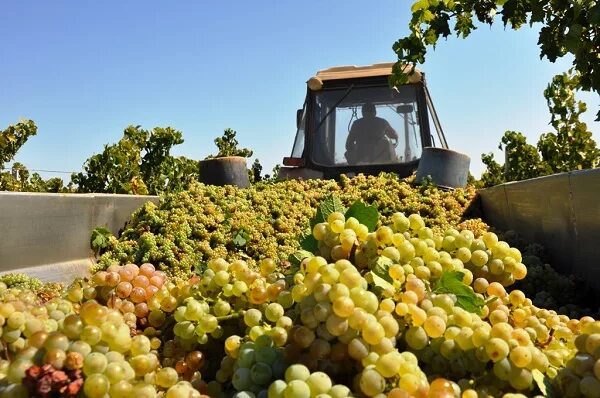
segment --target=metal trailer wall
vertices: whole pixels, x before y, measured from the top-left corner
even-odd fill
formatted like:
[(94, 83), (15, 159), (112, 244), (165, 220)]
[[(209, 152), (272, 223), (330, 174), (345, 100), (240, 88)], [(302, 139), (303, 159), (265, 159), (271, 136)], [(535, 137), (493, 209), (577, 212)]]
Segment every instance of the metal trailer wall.
[(522, 181), (503, 184), (480, 191), (482, 208), (485, 221), (501, 230), (512, 230), (517, 232), (529, 241), (543, 244), (552, 258), (552, 266), (557, 270), (582, 276), (600, 291), (600, 168), (559, 174)]
[(115, 234), (121, 229), (134, 211), (148, 201), (158, 203), (158, 196), (145, 196), (102, 194), (61, 194), (0, 192), (0, 273), (15, 272), (25, 272), (44, 281), (63, 282), (72, 280), (74, 277), (86, 275), (94, 260), (90, 248), (90, 238), (93, 228), (103, 226)]

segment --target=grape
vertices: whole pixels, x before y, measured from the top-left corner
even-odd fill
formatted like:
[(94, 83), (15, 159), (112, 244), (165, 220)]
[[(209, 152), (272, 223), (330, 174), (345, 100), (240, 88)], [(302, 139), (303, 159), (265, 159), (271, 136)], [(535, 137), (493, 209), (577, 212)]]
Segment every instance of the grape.
[(503, 359), (507, 357), (509, 353), (509, 347), (507, 343), (503, 340), (497, 337), (493, 337), (486, 343), (485, 348), (488, 355), (492, 360), (492, 361), (496, 362)]
[(422, 327), (410, 327), (406, 332), (406, 341), (409, 346), (414, 349), (419, 350), (425, 348), (429, 341), (427, 334)]
[(271, 384), (268, 389), (268, 398), (279, 398), (283, 397), (284, 392), (287, 387), (287, 383), (282, 380), (277, 380), (272, 383)]
[(149, 353), (151, 349), (151, 344), (149, 338), (143, 335), (137, 335), (132, 338), (130, 351), (133, 356), (145, 354)]
[(83, 389), (87, 397), (94, 398), (101, 398), (108, 393), (110, 386), (109, 380), (102, 374), (94, 373), (96, 374), (92, 374), (86, 378)]
[(371, 368), (366, 368), (360, 376), (360, 388), (363, 393), (369, 397), (373, 397), (383, 392), (385, 388), (385, 380), (376, 370)]
[(306, 382), (302, 380), (295, 379), (288, 382), (288, 383), (284, 391), (284, 398), (309, 398), (311, 395), (310, 389)]
[(284, 308), (278, 303), (272, 303), (268, 304), (265, 310), (265, 317), (271, 322), (277, 322), (283, 315), (284, 317)]
[(122, 380), (114, 384), (111, 383), (109, 390), (110, 397), (133, 397), (134, 392), (134, 388), (128, 381)]
[(294, 380), (298, 380), (305, 381), (309, 378), (310, 374), (309, 370), (306, 366), (299, 364), (290, 365), (285, 372), (285, 379), (287, 383), (289, 383)]
[(271, 367), (267, 364), (262, 362), (256, 362), (252, 367), (250, 371), (250, 376), (254, 384), (260, 385), (264, 385), (268, 383), (271, 379), (272, 375)]
[(441, 317), (434, 315), (427, 317), (423, 325), (425, 331), (430, 338), (436, 338), (442, 336), (446, 329), (446, 323)]
[(383, 327), (380, 323), (376, 322), (368, 322), (363, 326), (361, 335), (364, 340), (369, 344), (375, 345), (379, 343), (385, 336), (385, 331)]
[(250, 369), (244, 367), (240, 367), (235, 371), (233, 375), (232, 382), (233, 386), (239, 391), (243, 391), (251, 388), (253, 382), (251, 378), (251, 374)]
[(96, 352), (92, 352), (87, 356), (85, 357), (83, 365), (83, 370), (86, 375), (90, 375), (98, 373), (103, 373), (107, 367), (108, 362), (105, 355), (101, 353)]
[(165, 397), (168, 398), (191, 397), (193, 389), (192, 385), (188, 382), (182, 381), (172, 386), (168, 389)]
[(244, 317), (244, 321), (248, 327), (257, 326), (260, 322), (262, 317), (262, 313), (259, 310), (252, 308), (245, 312)]
[(531, 350), (527, 347), (522, 346), (518, 346), (511, 350), (509, 356), (511, 361), (517, 366), (523, 368), (528, 366), (532, 360)]
[(193, 351), (186, 354), (185, 361), (189, 368), (193, 370), (197, 370), (201, 368), (205, 362), (205, 359), (203, 353), (199, 351)]
[(125, 374), (123, 366), (118, 362), (111, 362), (106, 366), (106, 370), (103, 372), (108, 379), (111, 384), (114, 384), (122, 380), (123, 380)]
[(350, 297), (345, 296), (341, 296), (336, 298), (333, 302), (332, 308), (334, 313), (340, 317), (347, 318), (353, 313), (354, 309), (354, 303)]

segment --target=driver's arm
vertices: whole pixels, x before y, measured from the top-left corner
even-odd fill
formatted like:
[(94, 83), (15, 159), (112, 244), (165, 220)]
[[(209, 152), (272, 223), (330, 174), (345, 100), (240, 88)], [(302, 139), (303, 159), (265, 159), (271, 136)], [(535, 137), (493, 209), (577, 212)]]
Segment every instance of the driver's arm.
[(385, 129), (385, 134), (390, 138), (396, 140), (399, 138), (397, 133), (387, 121), (387, 125)]
[(346, 150), (348, 150), (352, 148), (355, 144), (356, 138), (356, 126), (355, 122), (353, 123), (346, 141)]

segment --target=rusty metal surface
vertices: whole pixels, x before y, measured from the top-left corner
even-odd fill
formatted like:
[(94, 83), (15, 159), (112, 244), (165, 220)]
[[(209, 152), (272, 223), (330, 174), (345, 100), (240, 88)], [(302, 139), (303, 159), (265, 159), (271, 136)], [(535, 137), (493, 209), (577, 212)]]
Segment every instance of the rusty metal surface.
[(486, 222), (501, 230), (514, 230), (530, 241), (544, 245), (552, 258), (552, 264), (557, 270), (582, 276), (590, 280), (600, 280), (600, 224), (600, 168), (559, 174), (523, 181), (509, 183), (486, 189), (480, 191), (482, 208)]

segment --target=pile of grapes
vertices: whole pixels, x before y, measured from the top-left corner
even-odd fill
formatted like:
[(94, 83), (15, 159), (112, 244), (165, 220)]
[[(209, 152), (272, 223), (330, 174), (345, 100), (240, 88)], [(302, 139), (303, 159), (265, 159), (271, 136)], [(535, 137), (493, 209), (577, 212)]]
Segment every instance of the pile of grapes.
[[(61, 292), (27, 288), (26, 279), (15, 276), (16, 285), (0, 282), (0, 398), (42, 397), (205, 398), (324, 398), (363, 397), (388, 398), (565, 397), (600, 397), (600, 322), (589, 316), (573, 317), (536, 306), (518, 286), (527, 286), (527, 257), (485, 226), (480, 220), (461, 220), (472, 199), (471, 191), (444, 192), (431, 188), (415, 189), (405, 182), (382, 176), (332, 182), (295, 182), (258, 186), (247, 191), (196, 186), (192, 191), (165, 197), (158, 207), (148, 205), (136, 213), (133, 221), (102, 257), (99, 269), (89, 278), (75, 280)], [(376, 207), (370, 190), (378, 193)], [(339, 196), (324, 195), (328, 189)]]
[[(340, 182), (330, 180), (284, 181), (276, 183), (259, 183), (245, 189), (239, 189), (233, 186), (222, 187), (193, 184), (190, 190), (165, 196), (157, 206), (150, 202), (135, 212), (119, 237), (110, 239), (109, 246), (98, 261), (102, 270), (111, 264), (140, 263), (149, 262), (167, 273), (185, 276), (199, 264), (221, 256), (229, 261), (241, 258), (253, 265), (262, 258), (285, 260), (298, 249), (298, 236), (306, 226), (321, 202), (332, 194), (337, 195), (346, 207), (359, 200), (376, 205), (384, 223), (394, 212), (419, 213), (434, 230), (441, 231), (462, 222), (466, 211), (474, 202), (476, 191), (471, 187), (450, 192), (433, 188), (416, 189), (406, 180), (399, 179), (395, 174), (382, 174), (378, 176), (360, 175), (351, 179), (343, 176)], [(471, 220), (470, 228), (484, 231), (487, 227), (479, 220)]]

